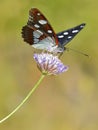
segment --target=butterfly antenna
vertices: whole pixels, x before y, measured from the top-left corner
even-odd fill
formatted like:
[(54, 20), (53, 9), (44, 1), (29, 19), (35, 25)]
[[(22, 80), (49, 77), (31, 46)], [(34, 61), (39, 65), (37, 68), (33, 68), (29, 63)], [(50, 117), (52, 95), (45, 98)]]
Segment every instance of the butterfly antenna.
[(89, 57), (89, 55), (80, 51), (70, 48), (65, 48), (65, 50), (69, 51), (69, 50), (73, 51), (77, 53), (79, 53), (87, 57)]

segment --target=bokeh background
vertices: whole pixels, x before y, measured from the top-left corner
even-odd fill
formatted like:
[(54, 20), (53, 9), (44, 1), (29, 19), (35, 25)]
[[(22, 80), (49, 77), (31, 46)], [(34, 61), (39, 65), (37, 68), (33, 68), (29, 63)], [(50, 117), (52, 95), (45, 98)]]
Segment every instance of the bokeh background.
[(82, 55), (73, 51), (65, 52), (61, 59), (63, 63), (69, 65), (70, 68), (67, 72), (57, 76), (50, 76), (46, 77), (39, 87), (34, 93), (27, 103), (12, 117), (8, 120), (2, 124), (0, 124), (0, 130), (57, 130), (98, 130), (98, 15), (98, 1), (96, 0), (92, 1), (92, 0), (54, 0), (7, 0), (0, 0), (0, 119), (1, 119), (13, 110), (24, 98), (35, 84), (39, 78), (40, 78), (41, 74), (37, 68), (34, 59), (32, 58), (34, 51), (32, 47), (23, 42), (23, 40), (21, 37), (21, 29), (27, 22), (28, 16), (28, 12), (31, 7), (35, 7), (41, 10), (48, 19), (56, 32), (58, 32), (75, 26), (83, 22), (87, 23), (86, 27), (73, 39), (67, 47), (81, 51), (89, 55), (89, 58)]

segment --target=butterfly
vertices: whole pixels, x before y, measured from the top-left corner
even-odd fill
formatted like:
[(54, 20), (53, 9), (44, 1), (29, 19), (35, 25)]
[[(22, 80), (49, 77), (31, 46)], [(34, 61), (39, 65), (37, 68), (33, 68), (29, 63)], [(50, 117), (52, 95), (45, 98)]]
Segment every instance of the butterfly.
[(27, 24), (28, 25), (23, 26), (22, 31), (22, 36), (25, 42), (26, 42), (34, 47), (34, 48), (39, 49), (46, 50), (50, 52), (57, 53), (62, 53), (65, 49), (65, 45), (69, 42), (84, 28), (85, 24), (86, 23), (83, 23), (79, 25), (74, 27), (67, 30), (65, 30), (56, 34), (49, 22), (43, 14), (36, 8), (31, 8), (29, 11), (29, 18)]

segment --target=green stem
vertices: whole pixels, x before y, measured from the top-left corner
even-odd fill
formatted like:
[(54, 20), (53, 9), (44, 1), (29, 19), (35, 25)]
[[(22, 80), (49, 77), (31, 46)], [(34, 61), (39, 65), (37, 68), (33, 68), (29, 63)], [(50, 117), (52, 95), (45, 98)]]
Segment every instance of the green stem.
[(28, 94), (22, 102), (9, 114), (1, 120), (0, 121), (1, 124), (3, 122), (12, 116), (22, 105), (26, 102), (35, 90), (39, 85), (43, 79), (44, 79), (45, 75), (42, 75), (38, 81)]

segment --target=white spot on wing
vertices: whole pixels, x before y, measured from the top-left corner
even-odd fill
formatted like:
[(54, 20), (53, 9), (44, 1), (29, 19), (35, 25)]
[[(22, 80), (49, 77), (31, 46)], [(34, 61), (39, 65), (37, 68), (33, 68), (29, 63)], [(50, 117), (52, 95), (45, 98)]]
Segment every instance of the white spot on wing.
[(84, 26), (85, 25), (81, 25), (80, 28), (83, 28)]
[(80, 30), (73, 30), (72, 33), (76, 33)]
[(45, 20), (39, 20), (38, 22), (42, 25), (46, 24), (48, 22)]
[(31, 22), (33, 22), (33, 20), (31, 19), (28, 20)]
[(38, 17), (40, 14), (41, 13), (37, 13)]
[(68, 32), (65, 32), (62, 34), (67, 35), (68, 35)]
[(58, 38), (63, 38), (64, 36), (63, 35), (59, 35)]
[(43, 36), (43, 32), (39, 31), (41, 30), (37, 30), (33, 32), (33, 36), (36, 38), (39, 38), (42, 34)]
[(72, 38), (72, 36), (68, 36), (68, 39)]
[(29, 15), (29, 21), (33, 22), (33, 17)]
[(37, 28), (39, 28), (41, 27), (37, 24), (33, 25)]
[(30, 14), (29, 17), (30, 19), (34, 19), (33, 18)]
[(35, 30), (41, 35), (43, 35), (43, 32), (39, 30)]
[(51, 33), (52, 33), (52, 30), (49, 30), (46, 32)]

